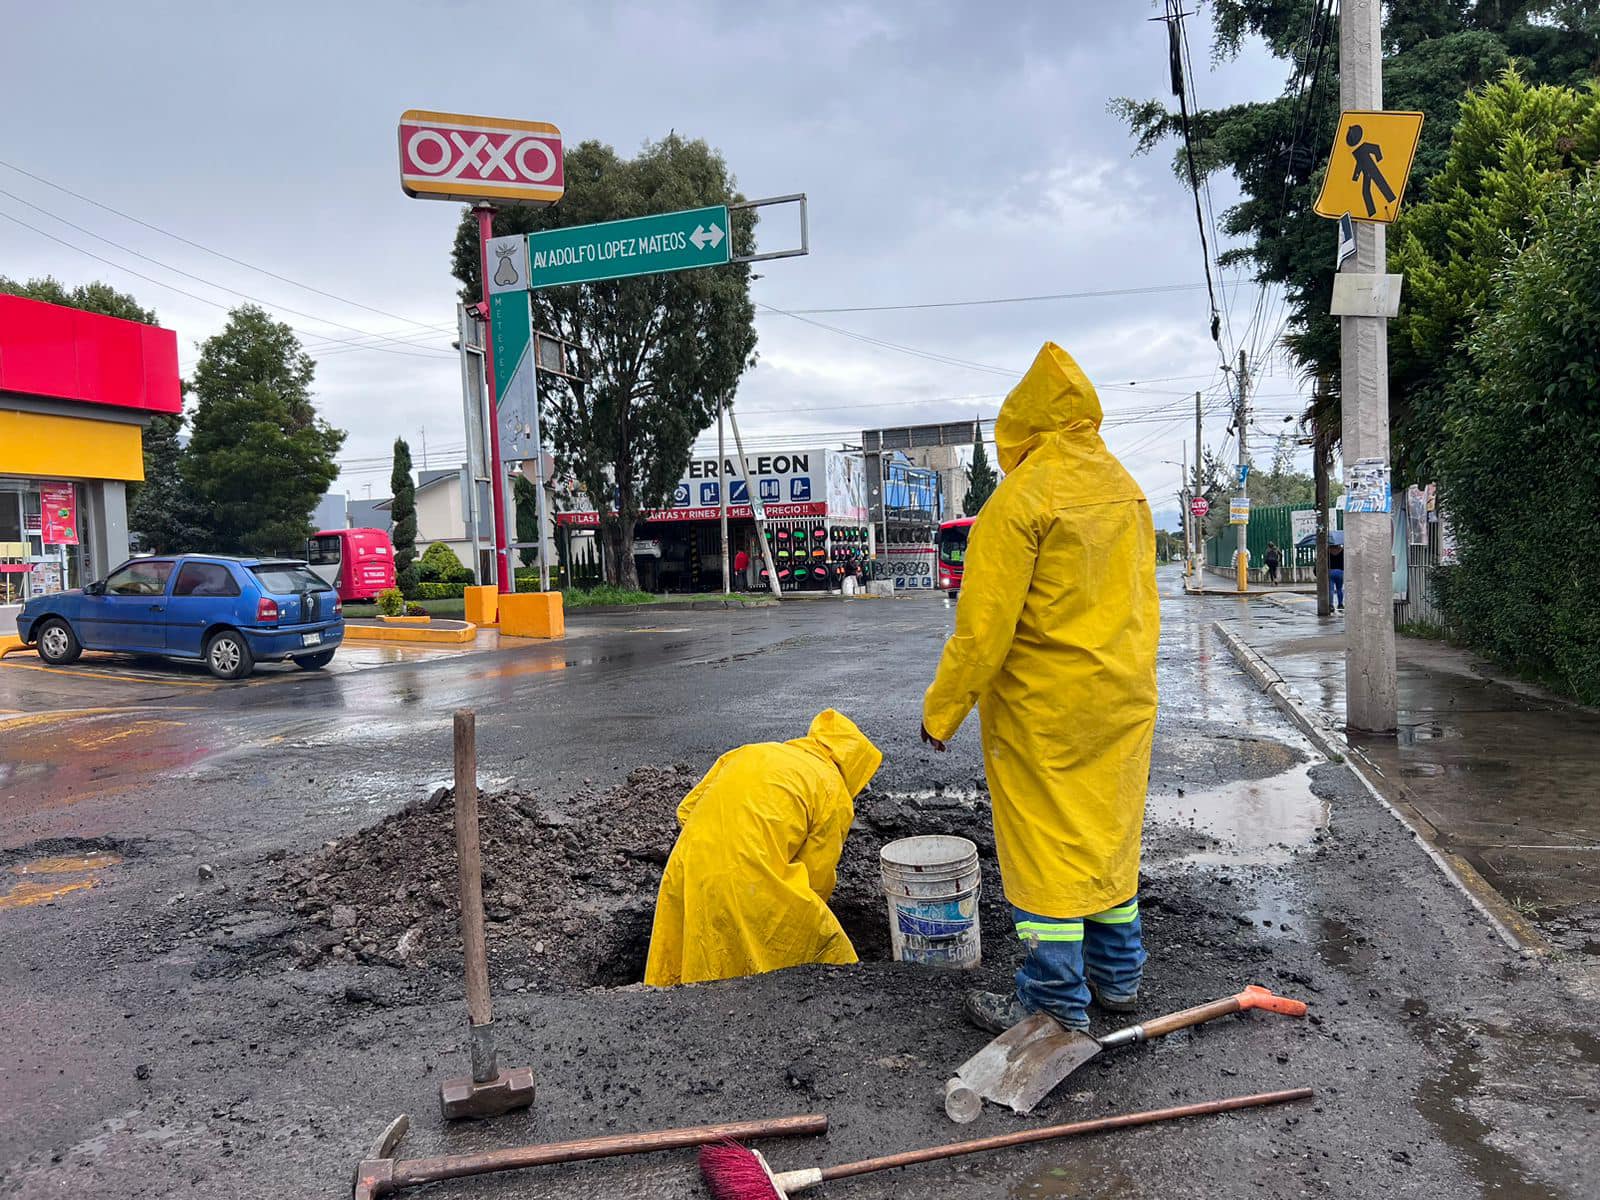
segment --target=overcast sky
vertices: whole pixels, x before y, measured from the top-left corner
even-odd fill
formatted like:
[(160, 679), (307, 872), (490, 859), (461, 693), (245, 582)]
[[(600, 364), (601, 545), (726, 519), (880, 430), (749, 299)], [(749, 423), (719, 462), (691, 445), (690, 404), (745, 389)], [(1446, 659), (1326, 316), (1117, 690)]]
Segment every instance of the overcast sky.
[[(244, 292), (296, 327), (317, 359), (316, 399), (328, 420), (349, 431), (340, 486), (357, 498), (386, 495), (388, 446), (399, 433), (435, 468), (461, 462), (460, 374), (450, 346), (455, 285), (447, 264), (457, 206), (405, 198), (397, 181), (395, 122), (410, 107), (553, 121), (571, 142), (596, 137), (626, 152), (673, 129), (721, 149), (747, 197), (807, 192), (812, 254), (762, 265), (753, 297), (776, 310), (835, 309), (1151, 288), (1141, 295), (894, 311), (811, 313), (807, 319), (904, 348), (884, 347), (762, 308), (757, 365), (736, 399), (744, 432), (755, 444), (805, 434), (822, 446), (880, 425), (993, 416), (1004, 393), (1047, 338), (1066, 346), (1102, 389), (1108, 437), (1162, 513), (1173, 509), (1181, 442), (1193, 439), (1191, 391), (1207, 391), (1207, 444), (1224, 442), (1218, 350), (1211, 344), (1193, 204), (1162, 153), (1139, 159), (1107, 100), (1163, 96), (1168, 86), (1165, 33), (1144, 0), (780, 4), (681, 0), (585, 4), (371, 3), (179, 4), (152, 2), (9, 6), (0, 58), (9, 114), (0, 160), (0, 274), (107, 281), (134, 294), (178, 334), (184, 370)], [(1257, 48), (1212, 69), (1205, 19), (1190, 22), (1200, 102), (1209, 105), (1276, 94), (1284, 71)], [(1256, 316), (1258, 289), (1241, 280), (1228, 288), (1233, 339), (1265, 352), (1282, 316), (1273, 296)], [(1301, 388), (1279, 358), (1262, 363), (1259, 427), (1278, 427)], [(249, 265), (232, 262), (72, 196), (14, 167)], [(776, 209), (761, 232), (769, 248), (794, 236), (792, 219)], [(1221, 177), (1212, 184), (1218, 214), (1235, 192)]]

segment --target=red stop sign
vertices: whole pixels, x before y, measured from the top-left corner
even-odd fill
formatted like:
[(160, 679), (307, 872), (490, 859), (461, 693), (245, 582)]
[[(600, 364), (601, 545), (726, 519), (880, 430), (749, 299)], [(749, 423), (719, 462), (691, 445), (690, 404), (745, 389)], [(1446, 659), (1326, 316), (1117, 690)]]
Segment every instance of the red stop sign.
[(1210, 505), (1208, 500), (1204, 497), (1196, 497), (1191, 501), (1190, 508), (1191, 513), (1197, 517), (1204, 517), (1209, 511)]

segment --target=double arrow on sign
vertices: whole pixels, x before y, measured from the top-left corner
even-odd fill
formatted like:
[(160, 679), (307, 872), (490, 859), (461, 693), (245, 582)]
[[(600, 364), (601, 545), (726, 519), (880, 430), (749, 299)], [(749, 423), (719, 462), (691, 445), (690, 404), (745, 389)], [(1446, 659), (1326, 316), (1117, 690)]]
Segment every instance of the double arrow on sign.
[(703, 249), (707, 243), (714, 249), (718, 247), (723, 239), (725, 233), (714, 221), (710, 227), (709, 233), (702, 225), (697, 225), (689, 239), (694, 245), (697, 250)]

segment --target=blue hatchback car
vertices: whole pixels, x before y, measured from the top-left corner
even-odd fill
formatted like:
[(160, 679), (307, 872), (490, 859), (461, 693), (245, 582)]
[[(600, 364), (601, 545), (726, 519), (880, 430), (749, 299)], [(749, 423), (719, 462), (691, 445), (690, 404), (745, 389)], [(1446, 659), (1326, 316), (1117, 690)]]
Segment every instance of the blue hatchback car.
[(49, 665), (71, 664), (86, 649), (200, 660), (220, 679), (240, 679), (250, 674), (256, 662), (290, 660), (303, 669), (321, 669), (331, 661), (343, 636), (342, 604), (336, 593), (302, 561), (204, 555), (134, 558), (115, 569), (106, 579), (76, 590), (30, 599), (17, 616), (19, 636)]

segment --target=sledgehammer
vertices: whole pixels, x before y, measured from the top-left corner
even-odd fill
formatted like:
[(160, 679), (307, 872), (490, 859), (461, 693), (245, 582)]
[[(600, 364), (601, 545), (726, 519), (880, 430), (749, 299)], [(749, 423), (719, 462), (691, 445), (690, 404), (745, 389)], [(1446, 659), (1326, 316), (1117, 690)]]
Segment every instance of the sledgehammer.
[(531, 1067), (502, 1071), (497, 1068), (484, 932), (476, 777), (475, 712), (463, 708), (454, 713), (454, 771), (455, 829), (460, 897), (460, 923), (464, 946), (466, 992), (469, 1016), (470, 1075), (445, 1080), (440, 1087), (441, 1113), (446, 1120), (493, 1116), (531, 1105), (535, 1094), (534, 1076)]

